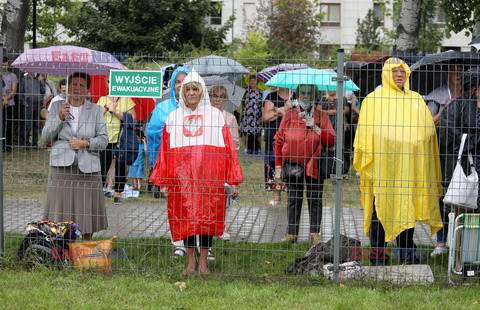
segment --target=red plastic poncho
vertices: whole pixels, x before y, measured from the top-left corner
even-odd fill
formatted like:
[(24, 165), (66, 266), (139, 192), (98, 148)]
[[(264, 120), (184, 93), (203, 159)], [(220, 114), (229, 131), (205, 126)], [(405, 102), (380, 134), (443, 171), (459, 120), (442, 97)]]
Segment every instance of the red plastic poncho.
[[(180, 108), (170, 113), (163, 131), (161, 148), (149, 181), (162, 187), (168, 186), (168, 214), (171, 233), (174, 241), (181, 240), (193, 235), (211, 235), (219, 237), (223, 234), (225, 225), (226, 203), (226, 197), (224, 184), (239, 185), (243, 180), (242, 171), (232, 139), (230, 131), (220, 110), (209, 106), (208, 93), (194, 112), (185, 107), (181, 96), (179, 102)], [(202, 80), (195, 71), (185, 78), (184, 85), (190, 80)]]

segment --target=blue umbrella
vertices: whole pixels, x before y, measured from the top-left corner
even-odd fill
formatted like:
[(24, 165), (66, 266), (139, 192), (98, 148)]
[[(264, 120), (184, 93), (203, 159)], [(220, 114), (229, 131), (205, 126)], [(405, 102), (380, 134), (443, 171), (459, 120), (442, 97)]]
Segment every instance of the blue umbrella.
[[(319, 91), (335, 91), (337, 88), (337, 82), (332, 78), (337, 77), (337, 73), (332, 71), (309, 68), (305, 69), (277, 72), (265, 85), (295, 89), (298, 85), (303, 84), (316, 85)], [(344, 82), (344, 91), (355, 91), (360, 89), (350, 80)]]

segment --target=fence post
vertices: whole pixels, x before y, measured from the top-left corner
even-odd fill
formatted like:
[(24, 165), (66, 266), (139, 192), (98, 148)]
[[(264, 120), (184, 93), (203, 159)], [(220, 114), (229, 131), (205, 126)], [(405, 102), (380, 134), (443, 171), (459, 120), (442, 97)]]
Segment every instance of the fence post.
[[(3, 151), (5, 140), (3, 126), (6, 124), (3, 124), (3, 106), (0, 110), (0, 257), (4, 256), (5, 245), (4, 230), (4, 207), (3, 203), (4, 199), (3, 190)], [(0, 58), (3, 63), (3, 43), (0, 43)], [(0, 83), (0, 94), (3, 94), (3, 83)]]
[(336, 156), (335, 160), (336, 164), (336, 174), (334, 180), (336, 187), (335, 213), (334, 232), (334, 268), (333, 279), (336, 284), (339, 280), (339, 267), (340, 245), (340, 236), (342, 193), (343, 165), (344, 165), (343, 158), (343, 128), (344, 126), (343, 121), (344, 117), (343, 112), (343, 99), (344, 95), (343, 91), (344, 75), (344, 49), (338, 49), (337, 64), (337, 104), (336, 125), (337, 123), (336, 134), (337, 138), (336, 145)]

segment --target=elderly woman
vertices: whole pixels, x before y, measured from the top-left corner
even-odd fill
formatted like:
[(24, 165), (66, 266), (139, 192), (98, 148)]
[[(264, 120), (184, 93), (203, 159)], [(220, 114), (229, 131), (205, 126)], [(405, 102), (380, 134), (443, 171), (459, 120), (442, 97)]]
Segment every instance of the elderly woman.
[(315, 244), (321, 242), (320, 229), (322, 214), (322, 203), (323, 181), (319, 174), (319, 168), (318, 157), (323, 148), (333, 146), (335, 141), (335, 134), (328, 116), (325, 112), (315, 108), (315, 100), (317, 96), (317, 90), (315, 85), (298, 85), (297, 90), (297, 106), (285, 113), (280, 124), (279, 129), (275, 136), (275, 177), (278, 183), (282, 178), (287, 185), (288, 201), (287, 211), (288, 223), (287, 235), (280, 242), (296, 242), (298, 237), (301, 211), (303, 201), (304, 183), (306, 183), (307, 196), (310, 219), (310, 241)]
[(266, 189), (270, 191), (274, 191), (274, 198), (268, 202), (270, 205), (274, 206), (280, 203), (281, 199), (281, 191), (285, 189), (284, 185), (275, 181), (275, 159), (273, 150), (274, 146), (274, 137), (278, 130), (282, 118), (292, 107), (292, 101), (296, 98), (291, 89), (278, 87), (278, 89), (269, 93), (266, 98), (262, 110), (262, 119), (264, 131), (265, 151), (265, 165), (264, 174), (266, 185)]
[[(225, 227), (226, 199), (224, 184), (228, 183), (233, 187), (234, 195), (238, 195), (238, 186), (243, 180), (242, 171), (227, 123), (220, 110), (211, 106), (207, 89), (203, 80), (194, 70), (186, 76), (180, 91), (179, 108), (170, 113), (167, 119), (163, 130), (161, 147), (150, 179), (152, 183), (159, 185), (164, 195), (168, 195), (168, 214), (171, 233), (174, 241), (183, 240), (187, 249), (188, 263), (187, 268), (183, 271), (185, 275), (192, 274), (196, 271), (208, 275), (210, 271), (207, 262), (208, 251), (212, 244), (213, 236), (221, 237)], [(200, 253), (198, 264), (195, 249), (197, 235), (200, 240)]]
[(91, 240), (93, 233), (107, 228), (107, 222), (104, 198), (101, 181), (99, 152), (107, 147), (108, 139), (108, 134), (101, 107), (90, 102), (86, 98), (90, 84), (90, 77), (84, 73), (74, 73), (68, 79), (68, 102), (56, 101), (51, 104), (49, 116), (42, 132), (42, 138), (47, 143), (53, 143), (50, 156), (50, 167), (46, 202), (44, 218), (53, 221), (75, 221), (83, 233), (83, 240)]
[(226, 87), (221, 85), (216, 85), (211, 88), (209, 92), (211, 103), (212, 106), (218, 108), (222, 113), (229, 128), (233, 141), (235, 149), (238, 151), (240, 146), (238, 124), (236, 119), (234, 115), (225, 110), (224, 111), (224, 107), (227, 102), (228, 98), (228, 93)]

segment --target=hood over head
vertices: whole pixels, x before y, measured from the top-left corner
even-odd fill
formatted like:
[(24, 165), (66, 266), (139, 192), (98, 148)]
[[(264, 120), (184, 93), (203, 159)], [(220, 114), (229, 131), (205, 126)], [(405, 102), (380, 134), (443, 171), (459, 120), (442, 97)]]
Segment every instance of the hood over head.
[(185, 78), (182, 85), (180, 92), (179, 101), (179, 107), (183, 108), (187, 107), (185, 105), (183, 94), (184, 89), (186, 84), (193, 82), (198, 82), (201, 86), (203, 90), (203, 95), (200, 99), (200, 101), (197, 108), (198, 109), (202, 108), (207, 105), (210, 105), (210, 100), (207, 87), (202, 77), (193, 69)]
[(170, 97), (174, 99), (175, 99), (176, 95), (179, 95), (175, 93), (175, 82), (176, 78), (179, 73), (183, 73), (187, 75), (191, 72), (185, 68), (181, 66), (179, 66), (179, 67), (175, 69), (170, 78), (169, 83)]
[(383, 66), (382, 73), (382, 87), (387, 88), (391, 88), (398, 91), (403, 91), (397, 87), (393, 78), (392, 73), (393, 69), (402, 66), (406, 73), (406, 79), (404, 84), (404, 88), (405, 92), (410, 92), (409, 79), (411, 72), (410, 67), (402, 60), (398, 58), (392, 57), (387, 59)]
[(480, 67), (474, 67), (464, 72), (462, 76), (462, 86), (464, 90), (464, 91), (469, 92), (473, 89), (477, 88), (480, 84)]

